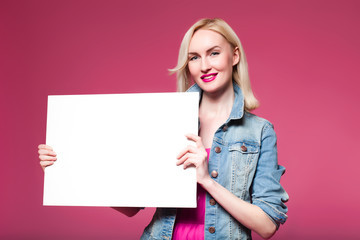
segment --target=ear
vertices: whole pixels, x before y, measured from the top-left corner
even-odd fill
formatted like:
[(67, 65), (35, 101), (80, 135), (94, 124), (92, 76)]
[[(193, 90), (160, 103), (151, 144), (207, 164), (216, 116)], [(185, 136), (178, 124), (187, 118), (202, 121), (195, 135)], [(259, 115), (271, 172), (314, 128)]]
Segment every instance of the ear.
[(240, 52), (238, 47), (235, 47), (234, 51), (233, 52), (233, 66), (234, 66), (239, 63), (240, 59)]

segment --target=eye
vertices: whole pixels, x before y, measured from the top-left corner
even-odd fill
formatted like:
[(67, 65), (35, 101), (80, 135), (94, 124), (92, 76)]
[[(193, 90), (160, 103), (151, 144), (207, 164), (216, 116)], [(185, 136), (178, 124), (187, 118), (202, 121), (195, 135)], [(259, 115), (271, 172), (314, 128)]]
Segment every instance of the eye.
[(215, 56), (220, 54), (220, 52), (213, 51), (215, 52), (211, 52), (210, 56), (211, 54), (211, 56)]
[(189, 58), (189, 61), (193, 61), (198, 59), (198, 56), (193, 56)]

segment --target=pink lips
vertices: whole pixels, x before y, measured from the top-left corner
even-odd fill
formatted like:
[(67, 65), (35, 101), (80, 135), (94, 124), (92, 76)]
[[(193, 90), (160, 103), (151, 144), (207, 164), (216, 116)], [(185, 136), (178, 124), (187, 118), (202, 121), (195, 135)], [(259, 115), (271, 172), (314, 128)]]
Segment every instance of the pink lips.
[(215, 80), (215, 79), (217, 75), (217, 73), (212, 73), (210, 74), (206, 74), (201, 76), (201, 79), (205, 82), (210, 82), (214, 80)]

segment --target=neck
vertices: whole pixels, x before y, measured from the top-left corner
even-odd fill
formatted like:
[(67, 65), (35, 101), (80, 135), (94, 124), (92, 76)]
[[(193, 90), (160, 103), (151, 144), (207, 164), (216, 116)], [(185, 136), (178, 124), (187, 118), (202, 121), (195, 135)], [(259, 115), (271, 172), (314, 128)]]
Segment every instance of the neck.
[(226, 117), (226, 118), (230, 115), (234, 100), (235, 96), (232, 82), (230, 82), (230, 84), (226, 87), (220, 91), (213, 93), (203, 92), (203, 94), (200, 107), (200, 116), (215, 117), (221, 117), (219, 116)]

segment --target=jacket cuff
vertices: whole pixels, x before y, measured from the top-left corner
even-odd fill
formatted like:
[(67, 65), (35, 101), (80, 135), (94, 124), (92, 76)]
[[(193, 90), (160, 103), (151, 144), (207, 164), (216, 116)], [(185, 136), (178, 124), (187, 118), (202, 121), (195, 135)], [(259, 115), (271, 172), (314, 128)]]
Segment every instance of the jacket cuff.
[(288, 217), (286, 214), (280, 211), (274, 207), (270, 204), (260, 199), (253, 199), (253, 204), (261, 208), (270, 218), (276, 225), (278, 230), (280, 224), (284, 224)]

